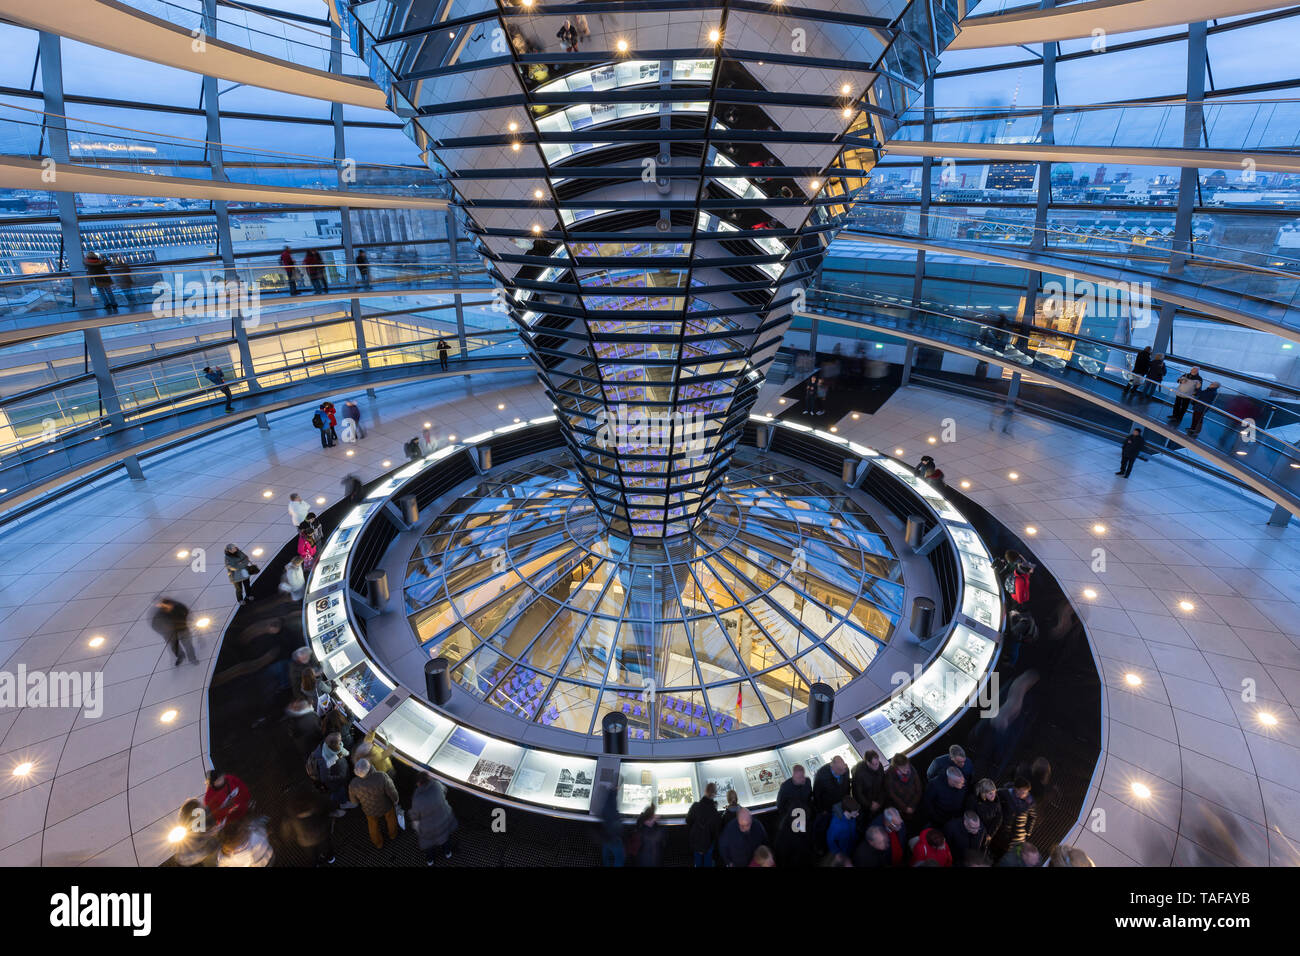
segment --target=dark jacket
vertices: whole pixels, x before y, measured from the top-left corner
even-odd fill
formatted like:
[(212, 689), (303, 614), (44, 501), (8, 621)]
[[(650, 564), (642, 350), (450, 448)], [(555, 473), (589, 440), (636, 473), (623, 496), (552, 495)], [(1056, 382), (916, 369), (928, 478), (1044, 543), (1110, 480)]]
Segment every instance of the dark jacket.
[(941, 828), (950, 820), (963, 812), (966, 792), (964, 789), (956, 789), (950, 786), (945, 775), (930, 781), (926, 786), (923, 799), (923, 811), (926, 817), (934, 826)]
[(174, 643), (180, 634), (184, 633), (188, 628), (189, 608), (181, 603), (174, 603), (170, 612), (156, 607), (151, 619), (151, 627), (158, 633), (165, 638), (168, 643)]
[(1123, 442), (1121, 453), (1123, 459), (1136, 459), (1143, 449), (1144, 443), (1144, 437), (1140, 434), (1136, 434), (1130, 433)]
[(807, 812), (802, 817), (802, 829), (797, 831), (794, 826), (796, 818), (793, 810), (781, 819), (773, 844), (773, 850), (776, 862), (782, 868), (801, 868), (813, 867), (818, 863)]
[(885, 798), (883, 784), (886, 764), (880, 763), (874, 771), (865, 760), (857, 763), (852, 770), (851, 781), (852, 794), (860, 805), (863, 820), (874, 814), (873, 804), (878, 804), (883, 807)]
[(205, 373), (205, 377), (214, 384), (219, 385), (224, 384), (225, 379), (223, 371), (219, 368), (217, 368)]
[(332, 833), (332, 822), (329, 803), (317, 795), (312, 794), (299, 813), (288, 815), (282, 824), (281, 833), (286, 841), (308, 850), (318, 847), (327, 841)]
[(722, 828), (722, 817), (717, 808), (715, 798), (705, 796), (691, 806), (686, 816), (686, 824), (689, 848), (694, 853), (703, 853), (715, 845)]
[(1003, 820), (1003, 828), (1000, 835), (1000, 841), (1005, 844), (1014, 844), (1030, 839), (1037, 818), (1037, 808), (1032, 793), (1022, 800), (1017, 796), (1012, 788), (1008, 787), (999, 791), (999, 801), (1001, 805)]
[(840, 778), (836, 777), (830, 764), (826, 764), (817, 771), (813, 785), (813, 803), (817, 814), (828, 812), (846, 796), (850, 794), (851, 786), (851, 776), (847, 766)]
[(636, 867), (658, 867), (662, 865), (665, 832), (662, 826), (658, 824), (650, 825), (638, 824), (634, 831), (633, 838), (636, 848), (634, 856)]
[(964, 866), (968, 857), (975, 857), (986, 851), (989, 843), (989, 837), (983, 826), (974, 834), (969, 833), (964, 826), (962, 818), (957, 816), (944, 825), (943, 830), (955, 866)]
[(797, 785), (792, 778), (785, 780), (779, 789), (777, 799), (777, 809), (779, 816), (784, 817), (794, 806), (799, 805), (811, 808), (812, 804), (812, 784), (806, 777), (802, 785)]
[(336, 788), (346, 783), (351, 773), (349, 762), (347, 756), (340, 756), (334, 763), (332, 767), (328, 765), (323, 753), (326, 744), (323, 740), (320, 745), (309, 755), (307, 764), (308, 774), (313, 780), (331, 790)]
[(763, 824), (756, 818), (752, 819), (748, 833), (742, 832), (737, 820), (733, 818), (723, 830), (719, 838), (719, 856), (724, 866), (747, 867), (751, 861), (754, 853), (758, 846), (767, 844), (768, 840)]
[(373, 769), (364, 777), (354, 777), (348, 785), (348, 795), (350, 800), (359, 804), (364, 814), (369, 817), (383, 817), (397, 806), (399, 796), (391, 776)]
[(1151, 364), (1152, 354), (1149, 349), (1144, 349), (1135, 355), (1132, 370), (1136, 375), (1145, 376)]
[[(926, 778), (930, 780), (945, 776), (948, 767), (956, 765), (949, 754), (945, 753), (934, 759), (927, 769)], [(974, 774), (974, 763), (968, 756), (960, 769), (968, 785), (972, 782)]]
[(1146, 373), (1145, 378), (1158, 383), (1163, 381), (1167, 370), (1165, 363), (1163, 359), (1153, 359)]
[(852, 860), (854, 868), (882, 868), (891, 866), (891, 849), (878, 850), (873, 847), (868, 840), (864, 838), (859, 843), (852, 855)]
[(913, 768), (906, 781), (902, 779), (897, 770), (891, 766), (885, 775), (884, 786), (886, 797), (886, 805), (897, 808), (906, 820), (909, 816), (908, 811), (916, 811), (920, 806), (924, 792), (924, 786), (921, 777)]
[(978, 795), (972, 791), (967, 795), (966, 809), (973, 810), (979, 815), (984, 828), (990, 840), (997, 836), (1001, 828), (1003, 819), (1002, 805), (1000, 799), (988, 801), (980, 799)]
[(432, 780), (423, 783), (415, 790), (407, 816), (415, 830), (421, 850), (445, 845), (457, 827), (457, 821), (450, 805), (447, 800), (445, 787), (440, 781)]
[(1207, 410), (1206, 406), (1212, 405), (1216, 399), (1219, 391), (1218, 386), (1208, 386), (1201, 389), (1196, 393), (1195, 397), (1200, 404), (1192, 407), (1194, 416), (1203, 417)]

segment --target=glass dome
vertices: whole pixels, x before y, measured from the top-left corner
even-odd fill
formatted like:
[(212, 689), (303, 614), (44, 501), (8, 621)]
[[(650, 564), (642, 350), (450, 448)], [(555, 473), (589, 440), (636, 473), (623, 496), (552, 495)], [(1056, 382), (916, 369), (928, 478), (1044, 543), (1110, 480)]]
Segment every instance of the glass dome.
[(451, 660), (453, 679), (473, 695), (516, 717), (580, 734), (600, 733), (600, 716), (612, 710), (626, 712), (634, 739), (702, 737), (781, 720), (804, 707), (810, 682), (822, 681), (839, 688), (859, 675), (889, 638), (903, 604), (902, 569), (879, 526), (859, 505), (820, 479), (767, 458), (739, 455), (716, 507), (689, 535), (660, 541), (624, 540), (606, 533), (567, 456), (557, 453), (528, 461), (481, 483), (446, 508), (425, 532), (409, 562), (404, 588), (407, 615), (427, 655)]

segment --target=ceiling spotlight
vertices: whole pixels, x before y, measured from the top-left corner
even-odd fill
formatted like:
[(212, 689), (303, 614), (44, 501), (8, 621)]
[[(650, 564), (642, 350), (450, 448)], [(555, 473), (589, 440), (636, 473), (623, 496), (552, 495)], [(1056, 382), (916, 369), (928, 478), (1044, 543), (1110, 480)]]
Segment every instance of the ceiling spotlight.
[(504, 410), (506, 406), (505, 405), (504, 403), (499, 403), (497, 407), (499, 411), (500, 410)]
[(1238, 456), (1245, 456), (1249, 453), (1245, 450), (1240, 450), (1235, 453)]
[(860, 414), (855, 412), (851, 414), (851, 416), (853, 420), (859, 420), (860, 418)]
[(616, 43), (616, 48), (618, 52), (623, 53), (627, 52), (628, 48), (628, 42), (624, 39), (619, 39)]
[(386, 468), (391, 466), (391, 460), (385, 460), (381, 463), (382, 467)]
[(522, 420), (516, 416), (513, 420), (514, 423), (518, 423)]
[(1084, 597), (1090, 600), (1097, 598), (1097, 591), (1091, 588), (1086, 588), (1083, 592)]
[(347, 457), (353, 457), (355, 453), (353, 450), (349, 450), (345, 453)]
[(852, 110), (846, 106), (842, 111), (842, 117), (848, 118), (852, 116)]
[(269, 498), (273, 497), (273, 491), (269, 489), (263, 491), (262, 496), (269, 499)]
[(211, 621), (209, 617), (204, 616), (197, 619), (195, 622), (196, 627), (205, 628), (210, 625)]
[(895, 448), (893, 453), (897, 456), (900, 456), (904, 454), (904, 448)]
[(709, 32), (708, 36), (710, 43), (718, 43), (721, 38), (720, 30), (714, 29)]
[(186, 828), (178, 825), (170, 829), (167, 836), (168, 842), (174, 844), (180, 843), (185, 839), (187, 832)]
[(779, 404), (782, 405), (786, 404), (786, 399), (784, 398), (779, 398), (778, 401)]
[(543, 198), (543, 191), (540, 189), (535, 189), (533, 194), (534, 198), (539, 200)]
[(172, 707), (160, 714), (159, 720), (163, 723), (170, 723), (174, 721), (178, 715), (178, 711)]
[(1193, 611), (1196, 607), (1191, 601), (1183, 600), (1178, 603), (1181, 610), (1188, 612)]
[(327, 499), (323, 496), (318, 496), (315, 500), (317, 505), (324, 505)]
[(927, 439), (927, 442), (932, 445), (937, 444), (937, 438), (933, 436), (929, 436)]
[(1037, 534), (1038, 529), (1034, 526), (1027, 526), (1025, 529), (1026, 534), (1033, 536)]
[(511, 121), (508, 125), (508, 129), (510, 132), (514, 132), (518, 130), (518, 123), (515, 121)]
[(811, 189), (815, 190), (819, 189), (821, 185), (821, 180), (815, 179), (810, 181), (810, 185)]
[(104, 644), (105, 640), (102, 636), (95, 636), (88, 641), (88, 645), (92, 648), (98, 648)]
[(1019, 474), (1013, 471), (1008, 473), (1009, 480), (1018, 480)]
[(967, 480), (962, 480), (960, 483), (960, 487), (964, 489), (970, 488), (970, 482)]
[(1138, 674), (1131, 672), (1124, 674), (1124, 679), (1127, 684), (1134, 687), (1141, 686), (1143, 682), (1141, 677)]
[(837, 432), (838, 430), (837, 426), (831, 426), (829, 430), (833, 433)]
[(432, 423), (427, 421), (425, 422), (424, 422), (422, 427), (426, 429), (428, 429), (432, 427)]
[(176, 553), (176, 558), (183, 560), (189, 557), (190, 552), (187, 550), (181, 550)]
[(449, 31), (449, 38), (454, 39), (455, 35), (454, 31)]
[(540, 224), (532, 224), (532, 232), (539, 235), (542, 230)]
[(14, 776), (23, 777), (27, 776), (32, 770), (34, 768), (34, 764), (30, 761), (25, 761), (14, 767), (12, 772)]
[(1105, 525), (1100, 523), (1095, 523), (1092, 527), (1093, 532), (1097, 534), (1104, 534), (1107, 529)]
[(1260, 723), (1270, 727), (1276, 726), (1278, 723), (1278, 718), (1270, 712), (1262, 711), (1256, 715)]
[(255, 547), (251, 552), (251, 556), (258, 557), (264, 553), (264, 549), (260, 547)]
[(848, 83), (844, 83), (841, 87), (840, 91), (842, 95), (849, 95), (851, 91), (851, 87)]
[(451, 441), (455, 441), (456, 439), (456, 435), (452, 434), (448, 436), (448, 440)]
[(1144, 800), (1150, 797), (1152, 792), (1145, 784), (1138, 782), (1134, 782), (1131, 786), (1132, 793), (1139, 798)]
[(520, 142), (511, 142), (511, 149), (516, 152), (520, 151), (521, 147)]
[(523, 6), (527, 7), (531, 7), (533, 4), (533, 0), (522, 0)]

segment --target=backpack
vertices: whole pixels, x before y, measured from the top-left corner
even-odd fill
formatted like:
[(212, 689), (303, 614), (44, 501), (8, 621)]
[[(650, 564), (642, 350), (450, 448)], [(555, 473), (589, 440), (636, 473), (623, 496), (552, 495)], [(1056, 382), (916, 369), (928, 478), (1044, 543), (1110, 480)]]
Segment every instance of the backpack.
[(319, 412), (314, 415), (312, 421), (312, 425), (318, 429), (324, 428), (323, 420)]

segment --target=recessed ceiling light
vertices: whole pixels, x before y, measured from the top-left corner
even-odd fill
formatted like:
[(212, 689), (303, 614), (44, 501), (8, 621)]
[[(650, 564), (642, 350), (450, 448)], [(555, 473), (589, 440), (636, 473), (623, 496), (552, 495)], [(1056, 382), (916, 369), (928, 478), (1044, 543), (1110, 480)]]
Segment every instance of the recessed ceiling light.
[(619, 53), (627, 52), (628, 48), (628, 42), (624, 39), (619, 39), (616, 44), (616, 48)]
[(345, 453), (347, 457), (353, 457), (355, 453), (353, 450), (349, 450)]
[(1009, 480), (1017, 480), (1021, 476), (1016, 472), (1013, 471), (1008, 473)]
[(533, 224), (532, 229), (533, 234), (540, 234), (541, 230), (540, 224)]
[(1241, 456), (1245, 456), (1249, 453), (1245, 450), (1240, 450), (1236, 452), (1236, 455)]
[(187, 831), (184, 827), (177, 825), (169, 830), (167, 838), (169, 843), (175, 844), (179, 843), (185, 839)]
[(318, 496), (315, 500), (318, 505), (324, 505), (327, 499), (323, 496)]
[(497, 407), (499, 411), (500, 410), (504, 410), (506, 406), (505, 405), (504, 403), (499, 403)]
[(937, 438), (933, 436), (927, 437), (927, 442), (932, 445), (937, 443)]
[(456, 439), (456, 435), (452, 434), (448, 436), (448, 440), (451, 441), (455, 441)]
[(1083, 592), (1084, 597), (1090, 600), (1095, 599), (1098, 595), (1097, 591), (1091, 588), (1086, 588)]
[(1181, 610), (1189, 612), (1195, 609), (1195, 605), (1191, 602), (1186, 600), (1182, 600), (1178, 603)]
[(535, 189), (533, 194), (535, 199), (539, 200), (543, 198), (543, 191), (540, 189)]
[(847, 107), (842, 110), (842, 116), (846, 118), (850, 117), (852, 114), (852, 110)]
[(513, 420), (514, 423), (518, 423), (522, 420), (516, 416)]
[(513, 151), (519, 151), (521, 147), (519, 142), (512, 142), (511, 147)]
[(512, 120), (508, 125), (508, 129), (510, 132), (514, 132), (518, 130), (518, 123)]
[(842, 95), (849, 95), (851, 91), (851, 87), (848, 83), (844, 83), (841, 87), (840, 91)]
[(1278, 718), (1270, 712), (1262, 711), (1257, 714), (1258, 721), (1268, 727), (1276, 726), (1278, 723)]
[(260, 547), (256, 547), (251, 551), (251, 555), (255, 557), (260, 557), (264, 553), (264, 549)]
[(821, 184), (820, 180), (815, 179), (810, 181), (810, 187), (814, 190), (819, 189)]
[(1105, 525), (1100, 523), (1095, 523), (1092, 527), (1093, 532), (1097, 534), (1104, 534), (1107, 529)]
[(23, 777), (27, 776), (34, 768), (33, 762), (29, 761), (20, 763), (14, 767), (12, 773), (14, 776)]
[(896, 456), (900, 456), (904, 454), (904, 449), (900, 447), (894, 449), (894, 453)]
[(88, 645), (92, 648), (97, 648), (103, 645), (105, 641), (103, 637), (98, 635), (93, 637), (88, 641)]
[(265, 498), (269, 498), (273, 497), (273, 491), (269, 489), (263, 491), (262, 496)]
[(962, 480), (960, 483), (960, 487), (967, 490), (970, 486), (970, 482), (967, 480)]
[(1146, 785), (1140, 782), (1135, 782), (1131, 785), (1131, 789), (1134, 795), (1141, 799), (1146, 799), (1150, 797), (1152, 792)]
[(178, 711), (172, 707), (160, 714), (159, 720), (163, 723), (170, 723), (174, 721), (178, 715)]
[(211, 622), (211, 618), (205, 616), (197, 619), (195, 623), (197, 627), (201, 628), (205, 628), (209, 626)]
[(1026, 534), (1033, 536), (1037, 534), (1038, 529), (1034, 526), (1026, 526), (1025, 530)]
[(721, 35), (720, 31), (716, 29), (712, 29), (709, 33), (708, 37), (710, 42), (715, 43), (719, 42)]
[(176, 558), (183, 560), (189, 557), (190, 552), (187, 550), (181, 550), (176, 553)]
[(386, 468), (391, 466), (391, 461), (389, 460), (385, 460), (381, 463), (382, 467)]
[(1138, 674), (1131, 672), (1125, 674), (1124, 679), (1127, 684), (1134, 687), (1139, 686), (1143, 683), (1142, 679)]
[(853, 420), (859, 420), (860, 418), (860, 414), (856, 412), (854, 412), (851, 416)]
[(786, 404), (786, 399), (781, 397), (778, 401), (779, 404), (782, 405)]
[(422, 427), (426, 429), (428, 429), (432, 427), (432, 423), (427, 421), (425, 422), (424, 422)]
[(834, 433), (838, 431), (837, 426), (831, 426), (829, 430), (830, 430), (830, 432)]

